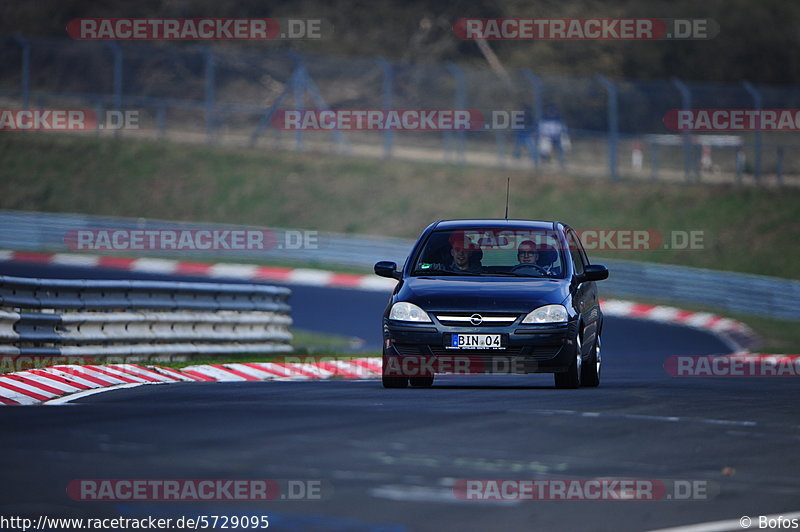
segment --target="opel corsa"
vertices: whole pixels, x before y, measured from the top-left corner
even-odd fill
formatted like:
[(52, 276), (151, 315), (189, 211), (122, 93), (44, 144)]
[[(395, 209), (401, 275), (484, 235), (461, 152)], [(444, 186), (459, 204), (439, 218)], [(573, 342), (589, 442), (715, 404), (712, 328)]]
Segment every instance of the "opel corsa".
[(436, 374), (527, 373), (553, 373), (556, 388), (571, 388), (600, 385), (602, 316), (595, 282), (608, 278), (608, 271), (604, 266), (590, 263), (576, 232), (566, 224), (553, 221), (487, 220), (442, 220), (429, 225), (415, 243), (401, 271), (395, 262), (381, 261), (373, 268), (377, 275), (398, 280), (383, 316), (383, 384), (385, 388), (431, 387)]

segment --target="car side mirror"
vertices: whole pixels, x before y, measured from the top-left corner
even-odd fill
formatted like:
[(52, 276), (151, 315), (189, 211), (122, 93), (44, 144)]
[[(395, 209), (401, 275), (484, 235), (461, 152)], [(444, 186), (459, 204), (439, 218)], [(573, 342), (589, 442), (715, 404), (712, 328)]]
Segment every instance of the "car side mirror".
[(374, 266), (374, 273), (379, 276), (383, 277), (397, 279), (398, 281), (401, 277), (401, 272), (397, 271), (397, 265), (395, 262), (387, 261), (379, 261)]
[(578, 282), (600, 281), (608, 278), (609, 272), (605, 266), (597, 264), (587, 265), (584, 270), (583, 274), (578, 275), (577, 278)]

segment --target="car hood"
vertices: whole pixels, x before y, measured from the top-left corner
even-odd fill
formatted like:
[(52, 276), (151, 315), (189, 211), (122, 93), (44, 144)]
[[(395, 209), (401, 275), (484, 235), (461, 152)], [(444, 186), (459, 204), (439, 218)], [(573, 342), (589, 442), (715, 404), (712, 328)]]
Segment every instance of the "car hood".
[(412, 277), (405, 280), (396, 297), (396, 301), (407, 301), (415, 304), (428, 311), (503, 312), (526, 313), (540, 306), (551, 304), (560, 304), (567, 298), (569, 291), (569, 281), (562, 279), (540, 279), (477, 277)]

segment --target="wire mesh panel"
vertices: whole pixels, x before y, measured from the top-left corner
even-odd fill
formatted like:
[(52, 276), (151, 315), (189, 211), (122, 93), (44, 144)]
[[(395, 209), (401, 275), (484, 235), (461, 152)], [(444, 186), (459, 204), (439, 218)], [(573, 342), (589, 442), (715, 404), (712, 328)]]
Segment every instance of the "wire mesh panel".
[[(0, 97), (5, 107), (87, 108), (100, 113), (131, 110), (139, 114), (136, 127), (118, 129), (115, 134), (178, 138), (182, 140), (342, 152), (358, 155), (513, 167), (535, 171), (557, 171), (597, 177), (618, 176), (641, 179), (702, 179), (735, 181), (760, 176), (778, 181), (800, 175), (800, 139), (797, 132), (682, 132), (666, 127), (664, 115), (689, 103), (693, 108), (753, 109), (759, 101), (764, 109), (800, 109), (800, 87), (747, 86), (743, 83), (699, 83), (674, 80), (606, 80), (597, 76), (563, 76), (528, 70), (501, 71), (450, 64), (397, 64), (375, 57), (349, 58), (302, 54), (286, 50), (261, 51), (191, 43), (114, 42), (11, 38), (0, 39)], [(308, 110), (475, 110), (467, 130), (394, 130), (352, 127), (341, 130), (287, 129), (274, 119), (280, 112), (300, 108)], [(553, 116), (564, 130), (564, 135), (553, 135)]]

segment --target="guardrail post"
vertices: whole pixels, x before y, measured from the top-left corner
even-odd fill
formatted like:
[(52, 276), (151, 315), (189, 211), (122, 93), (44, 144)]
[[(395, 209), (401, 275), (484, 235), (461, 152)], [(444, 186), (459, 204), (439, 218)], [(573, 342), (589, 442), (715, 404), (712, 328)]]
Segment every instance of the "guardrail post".
[[(761, 121), (760, 116), (754, 134), (754, 167), (753, 171), (754, 179), (757, 183), (760, 182), (761, 175), (762, 145)], [(753, 99), (754, 109), (760, 111), (762, 108), (762, 97), (760, 92), (748, 81), (742, 81), (743, 86)]]
[[(684, 170), (685, 178), (687, 182), (691, 181), (691, 142), (690, 133), (687, 129), (682, 131), (683, 140)], [(691, 92), (687, 85), (679, 79), (674, 76), (671, 80), (673, 85), (679, 92), (681, 96), (681, 105), (683, 110), (691, 110)]]
[(531, 88), (534, 116), (534, 122), (532, 134), (533, 150), (532, 156), (536, 170), (538, 169), (540, 161), (539, 155), (538, 136), (538, 128), (542, 119), (543, 111), (543, 85), (540, 77), (527, 68), (521, 71), (530, 84)]
[(608, 132), (609, 136), (608, 143), (609, 172), (612, 180), (619, 180), (618, 167), (618, 142), (619, 138), (618, 107), (618, 92), (616, 86), (604, 76), (598, 75), (597, 79), (606, 90), (608, 94)]
[[(466, 109), (466, 83), (461, 69), (453, 63), (448, 63), (446, 66), (447, 70), (452, 74), (456, 83), (454, 107), (461, 110)], [(463, 164), (465, 161), (464, 147), (465, 141), (465, 131), (459, 131), (455, 133), (456, 161)]]
[[(391, 110), (393, 103), (394, 70), (390, 63), (380, 56), (376, 60), (381, 68), (383, 73), (382, 90), (382, 104), (384, 110)], [(384, 158), (388, 159), (391, 158), (393, 147), (393, 131), (387, 128), (384, 133)]]
[(24, 110), (29, 108), (30, 96), (29, 88), (30, 84), (30, 42), (22, 36), (15, 36), (14, 40), (21, 48), (21, 98)]
[(204, 51), (205, 59), (205, 123), (207, 135), (207, 141), (210, 145), (213, 141), (213, 134), (215, 118), (214, 119), (215, 105), (215, 63), (213, 51), (209, 46)]

